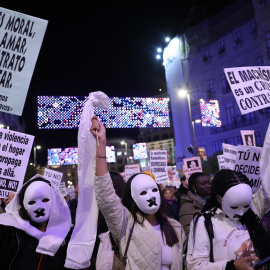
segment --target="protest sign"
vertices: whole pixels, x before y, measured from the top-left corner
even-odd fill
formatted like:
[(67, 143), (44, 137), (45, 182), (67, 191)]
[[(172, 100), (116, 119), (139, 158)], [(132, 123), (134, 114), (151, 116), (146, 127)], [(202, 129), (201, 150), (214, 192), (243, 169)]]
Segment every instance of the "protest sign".
[(169, 185), (176, 186), (178, 188), (180, 185), (180, 180), (177, 169), (176, 170), (176, 166), (167, 166), (168, 172), (169, 181), (170, 181)]
[(150, 170), (151, 174), (162, 173), (167, 173), (167, 150), (151, 150), (150, 153)]
[(63, 173), (53, 170), (45, 168), (44, 177), (49, 180), (57, 187), (59, 187), (59, 185), (61, 181), (63, 174)]
[(60, 182), (58, 187), (60, 192), (64, 197), (68, 195), (68, 192), (67, 191), (65, 182)]
[(165, 185), (163, 186), (170, 185), (169, 177), (168, 176), (168, 172), (162, 173), (163, 172), (159, 173), (155, 173), (154, 176), (155, 174), (155, 179), (157, 184), (162, 184)]
[(185, 158), (184, 161), (184, 166), (185, 170), (184, 172), (186, 176), (187, 180), (189, 178), (192, 173), (198, 172), (202, 172), (202, 168), (201, 161), (200, 157), (193, 157), (191, 158)]
[(225, 169), (229, 169), (234, 170), (235, 166), (235, 161), (237, 154), (237, 146), (227, 144), (223, 143), (222, 142), (223, 153), (224, 163)]
[(244, 145), (249, 146), (256, 146), (255, 138), (254, 134), (254, 130), (240, 130), (243, 142)]
[(0, 128), (0, 194), (4, 191), (8, 191), (16, 193), (19, 190), (23, 183), (26, 170), (34, 138), (34, 136), (22, 133)]
[(224, 71), (227, 79), (235, 98), (237, 102), (242, 115), (265, 108), (270, 106), (270, 92), (269, 94), (270, 86), (270, 67), (266, 66), (255, 66), (253, 67), (245, 67), (225, 68)]
[(240, 144), (237, 148), (237, 152), (238, 150), (237, 156), (235, 160), (235, 171), (239, 171), (246, 175), (251, 182), (252, 192), (254, 193), (259, 189), (261, 184), (260, 175), (260, 160), (262, 151), (262, 147), (258, 147), (240, 146)]
[(0, 64), (0, 111), (21, 116), (22, 114), (24, 104), (34, 69), (36, 62), (44, 36), (48, 21), (44, 20), (3, 8), (0, 8), (0, 47), (1, 51)]
[(125, 165), (125, 176), (126, 182), (133, 174), (140, 173), (140, 165), (138, 164), (133, 164), (131, 165)]
[(70, 186), (66, 188), (67, 192), (71, 199), (74, 199), (75, 197), (75, 188), (73, 184), (72, 186)]
[(226, 167), (224, 157), (223, 155), (217, 155), (218, 162), (219, 170), (226, 169)]

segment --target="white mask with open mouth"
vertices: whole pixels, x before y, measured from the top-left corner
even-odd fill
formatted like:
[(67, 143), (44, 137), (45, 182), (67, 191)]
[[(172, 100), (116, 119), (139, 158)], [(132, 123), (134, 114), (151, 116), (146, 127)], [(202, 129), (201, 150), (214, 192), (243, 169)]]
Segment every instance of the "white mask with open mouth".
[(248, 185), (243, 183), (232, 187), (229, 189), (227, 191), (224, 195), (222, 199), (222, 209), (227, 216), (233, 219), (240, 219), (243, 215), (249, 208), (252, 201), (252, 188)]
[(160, 193), (157, 185), (153, 178), (145, 174), (137, 174), (139, 175), (135, 176), (131, 183), (131, 195), (136, 204), (141, 211), (147, 214), (153, 214), (157, 212), (160, 207)]
[(36, 181), (32, 183), (27, 187), (24, 195), (23, 204), (29, 215), (32, 221), (39, 223), (44, 222), (49, 220), (49, 218), (51, 210), (52, 203), (51, 202), (51, 187), (46, 183), (42, 181)]

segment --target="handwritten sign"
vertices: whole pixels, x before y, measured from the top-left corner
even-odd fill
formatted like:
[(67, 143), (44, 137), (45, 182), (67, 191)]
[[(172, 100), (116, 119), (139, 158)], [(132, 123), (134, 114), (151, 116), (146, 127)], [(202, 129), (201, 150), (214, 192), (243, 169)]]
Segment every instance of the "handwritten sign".
[(45, 168), (44, 175), (45, 178), (49, 180), (57, 187), (59, 187), (59, 185), (61, 181), (63, 174), (63, 173), (53, 170)]
[(7, 191), (16, 193), (20, 188), (22, 186), (32, 146), (34, 138), (34, 136), (13, 131), (5, 129), (0, 129), (0, 193)]
[(134, 164), (130, 165), (126, 165), (125, 168), (125, 177), (126, 181), (133, 175), (137, 173), (140, 173), (140, 165), (138, 164)]
[(232, 145), (228, 144), (222, 143), (223, 153), (224, 163), (225, 169), (229, 169), (234, 170), (235, 166), (235, 161), (237, 154), (237, 146)]
[(65, 182), (60, 182), (59, 186), (58, 187), (60, 192), (64, 197), (68, 195), (68, 194)]
[(269, 94), (270, 86), (269, 82), (270, 80), (270, 66), (255, 66), (253, 67), (245, 67), (225, 68), (224, 71), (229, 84), (242, 114), (245, 114), (262, 109), (270, 106), (270, 92)]
[(24, 104), (31, 79), (46, 29), (48, 21), (37, 18), (10, 10), (2, 8), (0, 8), (0, 48), (1, 52), (0, 61), (0, 111), (17, 115), (22, 115)]

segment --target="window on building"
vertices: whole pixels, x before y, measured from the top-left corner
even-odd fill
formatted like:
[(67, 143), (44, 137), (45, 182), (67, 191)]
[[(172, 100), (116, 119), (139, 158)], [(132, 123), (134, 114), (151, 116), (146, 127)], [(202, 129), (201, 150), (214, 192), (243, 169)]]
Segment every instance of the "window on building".
[(173, 138), (173, 132), (170, 132), (170, 138)]
[(199, 136), (202, 135), (202, 124), (200, 123), (195, 123), (194, 121), (194, 128), (195, 136)]
[(117, 160), (118, 164), (122, 164), (122, 158), (118, 158)]
[(190, 97), (191, 105), (194, 105), (199, 103), (198, 92), (198, 87), (196, 87), (198, 86), (194, 87), (190, 93)]
[(222, 54), (225, 52), (225, 44), (223, 40), (222, 40), (217, 43), (218, 53), (219, 54), (221, 55)]
[(122, 151), (117, 151), (117, 156), (121, 156), (122, 155)]
[(255, 132), (255, 138), (256, 146), (261, 147), (263, 146), (261, 139), (260, 132)]
[(155, 135), (153, 139), (154, 139), (154, 141), (160, 140), (160, 139), (159, 135)]
[(236, 128), (237, 119), (236, 119), (235, 115), (234, 104), (231, 102), (227, 104), (226, 104), (225, 108), (226, 108), (227, 125), (229, 130), (232, 129)]
[(210, 57), (208, 49), (204, 50), (202, 52), (203, 61), (205, 62), (207, 62), (211, 59), (211, 55)]
[(258, 66), (262, 66), (264, 63), (263, 58), (264, 57), (261, 56), (257, 57), (257, 64)]
[(257, 26), (256, 21), (253, 21), (251, 24), (251, 33), (253, 34), (257, 34)]
[(147, 142), (151, 142), (152, 141), (151, 137), (147, 137)]
[(231, 92), (231, 90), (228, 82), (226, 77), (224, 73), (223, 72), (221, 76), (222, 90), (223, 94), (226, 94)]
[(268, 56), (270, 59), (270, 31), (265, 34), (266, 40), (266, 44)]
[(169, 134), (165, 133), (163, 134), (162, 135), (162, 139), (165, 139), (163, 140), (168, 139), (168, 135)]
[(209, 80), (207, 80), (206, 83), (206, 90), (208, 97), (208, 99), (213, 99), (215, 98), (215, 94), (214, 89), (213, 80), (211, 79)]
[(242, 42), (240, 30), (239, 30), (233, 33), (233, 35), (234, 41), (237, 46), (241, 45)]

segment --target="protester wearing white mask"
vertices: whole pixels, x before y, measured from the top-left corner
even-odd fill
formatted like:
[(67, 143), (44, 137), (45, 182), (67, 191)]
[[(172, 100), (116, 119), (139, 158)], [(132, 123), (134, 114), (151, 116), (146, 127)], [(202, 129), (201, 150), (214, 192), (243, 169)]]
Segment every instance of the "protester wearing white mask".
[[(252, 264), (259, 259), (261, 260), (270, 255), (270, 240), (257, 215), (251, 210), (252, 192), (248, 178), (240, 172), (225, 169), (217, 172), (211, 183), (211, 196), (207, 201), (201, 213), (196, 216), (192, 222), (191, 225), (188, 243), (187, 260), (188, 269), (222, 269), (229, 270), (233, 269), (246, 270), (252, 270)], [(206, 231), (208, 227), (210, 232)]]
[(161, 205), (160, 192), (156, 183), (151, 177), (145, 174), (135, 174), (128, 179), (123, 196), (122, 201), (115, 193), (110, 176), (107, 169), (106, 156), (106, 132), (104, 126), (98, 121), (97, 117), (93, 117), (90, 130), (94, 137), (98, 139), (96, 154), (96, 167), (95, 190), (96, 198), (98, 206), (104, 216), (109, 229), (116, 243), (119, 247), (121, 256), (123, 257), (127, 244), (129, 236), (132, 235), (127, 252), (126, 269), (138, 270), (147, 269), (151, 269), (155, 270), (160, 269), (173, 269), (177, 270), (182, 269), (183, 252), (185, 239), (185, 235), (180, 223), (163, 215), (161, 209)]
[(37, 175), (25, 183), (6, 208), (6, 213), (0, 215), (0, 244), (1, 269), (14, 269), (18, 270), (23, 269), (57, 270), (64, 269), (64, 265), (66, 257), (66, 251), (68, 242), (71, 235), (71, 218), (69, 209), (64, 198), (56, 187), (40, 175)]

